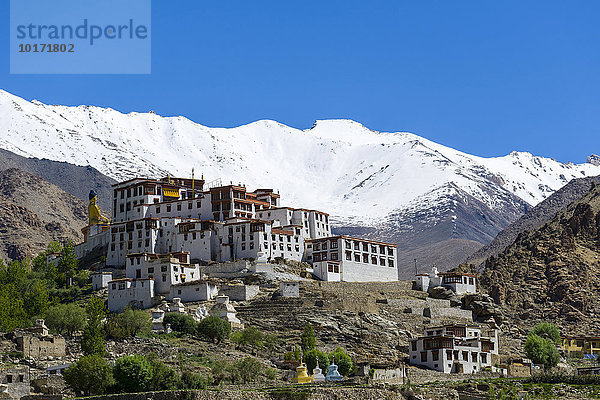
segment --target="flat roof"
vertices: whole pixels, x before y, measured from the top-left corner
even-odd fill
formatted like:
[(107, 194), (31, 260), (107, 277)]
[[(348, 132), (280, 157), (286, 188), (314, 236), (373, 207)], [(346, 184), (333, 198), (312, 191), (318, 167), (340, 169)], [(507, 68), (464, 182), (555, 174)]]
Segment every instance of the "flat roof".
[(306, 243), (310, 243), (314, 242), (331, 240), (336, 239), (347, 239), (370, 243), (375, 244), (387, 245), (390, 246), (397, 247), (397, 244), (388, 243), (366, 239), (352, 237), (344, 235), (339, 235), (335, 236), (331, 236), (322, 238), (314, 239), (310, 239), (305, 241)]

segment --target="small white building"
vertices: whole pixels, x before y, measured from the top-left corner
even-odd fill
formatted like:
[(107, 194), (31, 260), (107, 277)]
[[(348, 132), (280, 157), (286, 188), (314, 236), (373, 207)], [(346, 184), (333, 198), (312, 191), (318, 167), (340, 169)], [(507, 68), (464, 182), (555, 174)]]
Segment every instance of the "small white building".
[(216, 284), (206, 281), (197, 280), (197, 281), (186, 282), (177, 284), (171, 286), (168, 298), (169, 300), (173, 300), (175, 298), (180, 298), (182, 302), (195, 302), (212, 300), (217, 296), (219, 289)]
[(129, 307), (142, 309), (151, 307), (153, 303), (154, 293), (154, 280), (149, 278), (143, 279), (122, 278), (109, 282), (108, 301), (108, 307), (111, 312), (121, 312)]
[(443, 273), (439, 273), (436, 267), (433, 267), (431, 272), (428, 274), (418, 274), (415, 281), (416, 289), (427, 292), (430, 289), (437, 286), (442, 286), (450, 289), (458, 295), (469, 293), (476, 293), (477, 287), (476, 276), (472, 274), (455, 272)]
[(280, 293), (282, 297), (291, 297), (296, 298), (300, 297), (299, 294), (299, 282), (297, 281), (285, 281), (280, 283)]
[(410, 364), (422, 366), (445, 373), (477, 373), (483, 368), (490, 367), (497, 361), (492, 358), (498, 355), (498, 337), (497, 330), (490, 330), (482, 335), (482, 328), (461, 324), (453, 324), (443, 326), (424, 329), (424, 336), (410, 340), (409, 356)]
[(113, 276), (111, 272), (95, 272), (91, 274), (92, 286), (93, 290), (96, 291), (103, 289), (108, 287), (109, 282), (113, 280)]
[(325, 281), (367, 282), (372, 281), (381, 282), (398, 280), (398, 270), (396, 262), (397, 252), (397, 245), (393, 244), (343, 236), (335, 236), (325, 238), (309, 240), (306, 244), (305, 261), (312, 263), (314, 276)]

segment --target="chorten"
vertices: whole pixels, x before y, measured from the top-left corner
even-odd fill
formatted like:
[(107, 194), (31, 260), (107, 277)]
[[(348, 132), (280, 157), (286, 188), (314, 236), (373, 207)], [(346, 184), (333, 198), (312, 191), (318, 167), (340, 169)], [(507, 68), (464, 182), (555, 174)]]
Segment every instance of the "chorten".
[(338, 371), (338, 367), (334, 362), (334, 360), (332, 360), (332, 364), (328, 366), (327, 374), (326, 375), (325, 380), (328, 381), (340, 381), (344, 378), (343, 377)]
[(313, 371), (313, 381), (316, 382), (324, 382), (326, 378), (325, 377), (322, 373), (322, 371), (320, 368), (317, 359), (317, 364), (315, 369)]
[(310, 383), (313, 381), (312, 377), (307, 374), (307, 368), (302, 362), (296, 369), (296, 376), (291, 380), (295, 383), (303, 384), (306, 383)]

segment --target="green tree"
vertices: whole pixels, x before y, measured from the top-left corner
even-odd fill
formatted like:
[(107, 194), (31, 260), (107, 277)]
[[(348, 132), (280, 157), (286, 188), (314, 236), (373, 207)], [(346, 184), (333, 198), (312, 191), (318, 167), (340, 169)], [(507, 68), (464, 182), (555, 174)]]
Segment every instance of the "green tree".
[(77, 271), (78, 263), (74, 250), (74, 244), (70, 240), (62, 249), (60, 259), (57, 265), (58, 280), (57, 284), (61, 287), (67, 286), (67, 282), (74, 277)]
[(528, 358), (530, 358), (535, 364), (543, 364), (548, 369), (557, 365), (560, 360), (560, 356), (552, 340), (543, 338), (533, 333), (530, 333), (527, 338), (525, 345), (525, 352)]
[(173, 331), (191, 334), (196, 334), (196, 323), (194, 319), (189, 315), (182, 314), (176, 313), (166, 313), (163, 319), (163, 324), (165, 327), (169, 324)]
[(354, 370), (354, 365), (352, 359), (341, 347), (337, 347), (330, 355), (331, 360), (335, 362), (338, 367), (338, 370), (341, 375), (346, 376), (350, 374)]
[(306, 351), (312, 350), (316, 348), (316, 340), (314, 332), (312, 325), (309, 322), (305, 327), (304, 331), (301, 336), (301, 345), (303, 352), (308, 352)]
[(118, 323), (124, 328), (128, 335), (132, 337), (136, 336), (140, 333), (148, 333), (151, 329), (151, 319), (149, 314), (141, 310), (134, 310), (129, 308), (118, 315)]
[(152, 367), (149, 361), (145, 357), (138, 355), (133, 356), (125, 356), (116, 360), (113, 370), (113, 374), (119, 388), (122, 392), (129, 393), (140, 392), (148, 390), (149, 384), (152, 378)]
[(114, 383), (111, 367), (105, 359), (97, 355), (83, 356), (75, 363), (70, 366), (63, 374), (66, 383), (76, 394), (85, 396), (96, 395), (100, 395), (105, 393), (107, 388)]
[(545, 322), (541, 322), (534, 327), (531, 332), (532, 333), (540, 337), (552, 340), (558, 346), (561, 342), (560, 330), (557, 326), (551, 323)]
[(214, 316), (209, 316), (201, 321), (197, 326), (197, 333), (199, 336), (203, 336), (217, 343), (221, 342), (229, 337), (231, 333), (231, 326), (229, 322), (218, 317)]
[(49, 304), (49, 294), (45, 282), (41, 280), (37, 279), (31, 281), (26, 285), (26, 289), (24, 295), (24, 305), (25, 311), (30, 317), (43, 315), (48, 308)]
[(93, 296), (89, 301), (86, 307), (87, 321), (80, 344), (83, 352), (86, 355), (90, 355), (94, 354), (103, 355), (106, 353), (106, 346), (102, 324), (107, 312), (103, 301), (100, 297)]
[(322, 370), (326, 370), (330, 363), (330, 357), (325, 353), (316, 349), (312, 349), (304, 353), (304, 361), (307, 367), (308, 373), (311, 374), (317, 364), (317, 359), (319, 364), (319, 365)]
[(45, 320), (48, 327), (52, 330), (60, 334), (66, 334), (71, 335), (76, 332), (81, 330), (85, 327), (86, 321), (86, 312), (83, 308), (76, 305), (76, 304), (71, 303), (69, 304), (59, 304), (48, 309), (46, 313)]
[(253, 326), (249, 326), (244, 329), (240, 332), (236, 332), (232, 337), (232, 341), (242, 346), (249, 346), (255, 348), (259, 348), (263, 346), (264, 342), (264, 335), (260, 330)]

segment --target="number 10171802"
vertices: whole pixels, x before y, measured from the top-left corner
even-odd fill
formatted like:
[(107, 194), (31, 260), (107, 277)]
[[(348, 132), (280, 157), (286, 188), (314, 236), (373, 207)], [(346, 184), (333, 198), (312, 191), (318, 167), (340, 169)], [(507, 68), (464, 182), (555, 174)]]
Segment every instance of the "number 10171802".
[(40, 53), (42, 52), (53, 53), (61, 52), (59, 53), (74, 53), (74, 44), (19, 44), (19, 53)]

